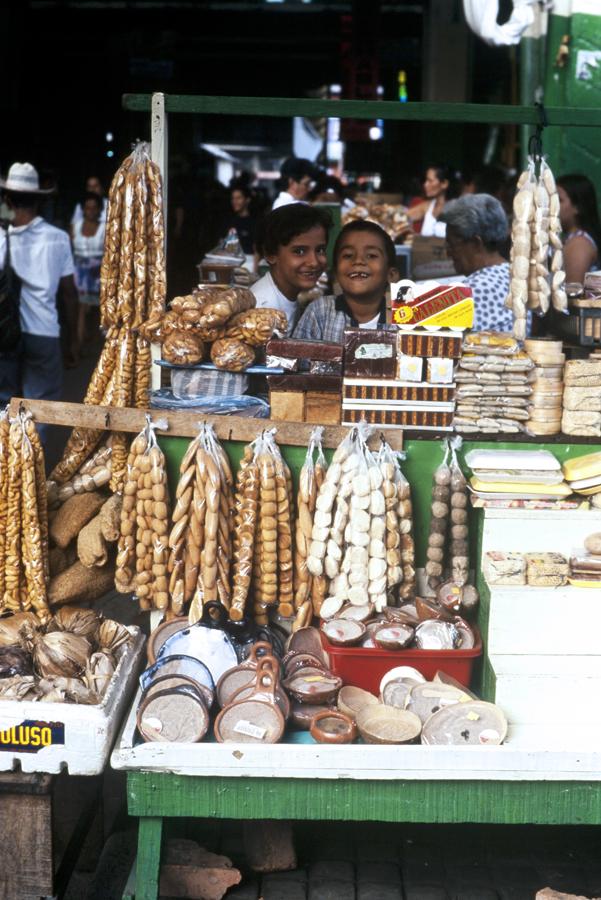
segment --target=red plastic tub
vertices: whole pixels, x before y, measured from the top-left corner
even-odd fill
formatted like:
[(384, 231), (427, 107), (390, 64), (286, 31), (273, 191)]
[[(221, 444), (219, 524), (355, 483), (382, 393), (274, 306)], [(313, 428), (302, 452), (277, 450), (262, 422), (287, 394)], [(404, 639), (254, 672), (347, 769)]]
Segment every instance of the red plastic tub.
[(331, 671), (342, 678), (345, 684), (356, 686), (378, 695), (380, 682), (385, 673), (395, 667), (405, 665), (412, 666), (422, 673), (427, 680), (431, 680), (438, 669), (453, 677), (464, 686), (469, 686), (474, 662), (482, 653), (481, 637), (476, 630), (476, 643), (473, 649), (435, 650), (408, 649), (395, 651), (373, 648), (351, 647), (339, 647), (331, 644), (322, 632), (321, 637), (324, 648), (329, 655)]

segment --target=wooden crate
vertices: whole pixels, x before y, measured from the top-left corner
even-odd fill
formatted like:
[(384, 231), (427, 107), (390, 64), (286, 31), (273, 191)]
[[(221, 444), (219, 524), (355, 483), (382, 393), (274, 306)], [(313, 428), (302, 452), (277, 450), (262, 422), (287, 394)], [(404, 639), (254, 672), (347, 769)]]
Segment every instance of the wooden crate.
[(275, 421), (295, 422), (328, 425), (339, 425), (341, 420), (341, 399), (340, 394), (318, 391), (280, 391), (270, 390), (271, 419)]

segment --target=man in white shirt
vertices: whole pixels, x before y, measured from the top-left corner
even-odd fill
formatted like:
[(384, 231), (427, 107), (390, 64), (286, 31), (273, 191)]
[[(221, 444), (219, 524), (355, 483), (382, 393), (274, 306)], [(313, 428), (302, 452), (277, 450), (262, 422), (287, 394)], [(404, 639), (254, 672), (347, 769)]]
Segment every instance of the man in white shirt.
[(316, 168), (308, 159), (291, 157), (284, 162), (280, 171), (280, 191), (272, 206), (272, 211), (290, 203), (305, 203), (309, 192), (314, 183)]
[[(0, 402), (7, 403), (13, 395), (36, 399), (59, 399), (61, 395), (63, 369), (57, 301), (57, 294), (61, 296), (70, 337), (69, 348), (74, 363), (78, 358), (77, 333), (78, 298), (73, 276), (74, 264), (68, 234), (50, 224), (37, 214), (39, 197), (51, 191), (40, 190), (38, 173), (30, 163), (15, 163), (10, 167), (7, 179), (0, 179), (4, 199), (14, 215), (8, 234), (12, 267), (21, 280), (20, 306), (21, 342), (15, 352), (0, 354)], [(4, 264), (6, 253), (6, 234), (0, 229), (0, 265)]]

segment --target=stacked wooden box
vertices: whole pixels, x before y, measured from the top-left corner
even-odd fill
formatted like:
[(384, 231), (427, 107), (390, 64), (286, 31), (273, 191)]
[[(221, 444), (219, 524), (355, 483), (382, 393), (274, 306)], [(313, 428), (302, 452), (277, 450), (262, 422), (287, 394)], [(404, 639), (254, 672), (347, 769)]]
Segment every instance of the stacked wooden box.
[[(385, 372), (379, 377), (369, 377), (369, 368), (362, 369), (349, 363), (348, 351), (345, 347), (345, 363), (343, 385), (343, 424), (352, 424), (364, 419), (370, 423), (402, 428), (414, 428), (422, 430), (451, 431), (455, 405), (455, 386), (453, 380), (454, 361), (461, 355), (462, 331), (457, 329), (430, 330), (423, 328), (398, 327), (396, 335), (396, 351)], [(369, 332), (363, 331), (362, 338), (368, 342)]]
[(290, 339), (271, 339), (267, 345), (266, 352), (268, 365), (284, 368), (284, 374), (267, 375), (272, 420), (277, 421), (303, 422), (327, 425), (336, 425), (340, 423), (343, 350), (341, 344)]

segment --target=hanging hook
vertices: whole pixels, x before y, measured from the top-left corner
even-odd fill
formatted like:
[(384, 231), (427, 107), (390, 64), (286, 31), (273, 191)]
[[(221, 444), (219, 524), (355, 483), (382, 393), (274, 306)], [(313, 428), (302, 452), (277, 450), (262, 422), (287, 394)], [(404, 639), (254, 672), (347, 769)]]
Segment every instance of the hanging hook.
[(548, 126), (548, 120), (546, 111), (543, 102), (535, 101), (534, 106), (537, 111), (539, 121), (535, 127), (535, 131), (530, 137), (528, 144), (528, 152), (538, 163), (542, 159), (543, 149), (542, 137), (544, 128)]
[(105, 421), (104, 419), (105, 428), (108, 429), (110, 428), (110, 414), (108, 411), (105, 415)]

